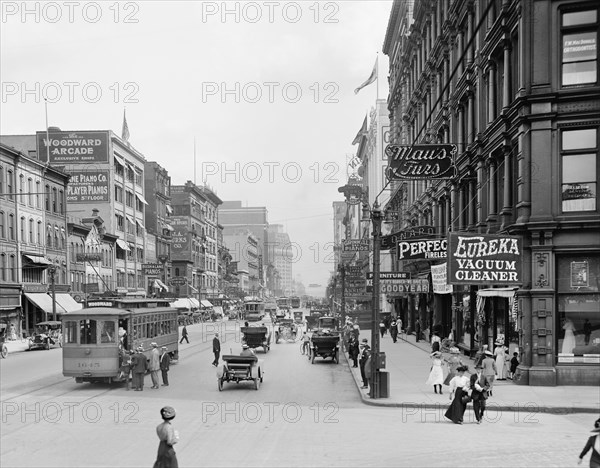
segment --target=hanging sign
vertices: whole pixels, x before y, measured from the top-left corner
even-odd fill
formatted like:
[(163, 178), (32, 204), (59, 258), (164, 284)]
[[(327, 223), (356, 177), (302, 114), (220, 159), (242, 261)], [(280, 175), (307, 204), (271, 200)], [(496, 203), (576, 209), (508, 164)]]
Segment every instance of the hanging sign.
[(449, 284), (489, 285), (522, 285), (522, 238), (517, 236), (450, 233), (448, 237), (448, 260)]
[(388, 158), (387, 178), (391, 180), (407, 180), (426, 179), (424, 180), (447, 178), (451, 176), (455, 155), (457, 151), (457, 146), (448, 144), (402, 145), (389, 144), (385, 149), (385, 153)]

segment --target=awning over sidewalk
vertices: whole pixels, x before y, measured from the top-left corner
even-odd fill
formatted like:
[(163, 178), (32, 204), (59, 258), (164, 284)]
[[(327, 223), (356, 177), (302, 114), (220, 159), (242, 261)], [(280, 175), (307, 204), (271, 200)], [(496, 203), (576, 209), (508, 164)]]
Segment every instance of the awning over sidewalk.
[(44, 266), (53, 265), (52, 261), (41, 255), (25, 254), (23, 254), (23, 257), (32, 262), (39, 265)]
[(117, 239), (116, 242), (117, 246), (123, 250), (128, 251), (130, 251), (130, 249), (128, 245), (125, 241), (121, 239)]
[(73, 312), (83, 309), (82, 305), (74, 300), (69, 294), (65, 293), (57, 293), (55, 294), (57, 305), (59, 305), (63, 308), (65, 312), (70, 313), (68, 312)]
[(202, 306), (206, 308), (213, 307), (212, 303), (206, 300), (201, 300), (200, 302)]
[(171, 303), (171, 307), (172, 307), (191, 310), (194, 307), (191, 301), (187, 298), (180, 298), (175, 300), (175, 301)]
[[(52, 299), (48, 294), (44, 293), (24, 293), (28, 300), (34, 304), (37, 307), (50, 314), (53, 312)], [(57, 307), (57, 313), (61, 313), (63, 312), (62, 308)]]
[(157, 289), (161, 289), (165, 291), (169, 291), (168, 286), (163, 283), (160, 279), (155, 279), (153, 283), (153, 287)]
[(481, 289), (477, 291), (477, 295), (481, 297), (498, 297), (511, 298), (514, 296), (515, 292), (518, 288), (489, 288), (485, 289)]

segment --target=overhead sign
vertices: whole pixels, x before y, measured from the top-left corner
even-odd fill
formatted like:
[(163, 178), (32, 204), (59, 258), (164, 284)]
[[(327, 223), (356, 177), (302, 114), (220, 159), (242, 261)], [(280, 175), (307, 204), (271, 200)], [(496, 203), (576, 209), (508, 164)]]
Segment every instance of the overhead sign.
[(381, 250), (388, 250), (396, 247), (398, 242), (415, 238), (422, 238), (435, 235), (435, 228), (432, 226), (425, 225), (421, 226), (417, 226), (392, 233), (392, 234), (381, 237)]
[(445, 259), (447, 256), (447, 239), (421, 239), (419, 240), (415, 240), (398, 242), (397, 251), (398, 260), (425, 259)]
[[(47, 134), (46, 132), (37, 132), (37, 152), (39, 160), (55, 164), (72, 164), (108, 162), (109, 134), (107, 131), (99, 131), (57, 132), (52, 131)], [(49, 161), (46, 159), (49, 155)]]
[(393, 180), (437, 179), (450, 177), (454, 161), (454, 157), (457, 151), (457, 146), (446, 144), (406, 145), (395, 145), (391, 144), (386, 146), (385, 153), (388, 158), (388, 165), (387, 174), (388, 179)]
[(370, 243), (368, 238), (364, 239), (354, 239), (344, 240), (342, 244), (342, 252), (370, 251)]
[(145, 275), (160, 275), (163, 271), (163, 265), (159, 263), (145, 263), (147, 264), (142, 264), (142, 274)]
[(448, 271), (450, 284), (489, 285), (522, 285), (522, 238), (517, 236), (450, 233), (448, 237)]
[(95, 261), (102, 261), (102, 254), (100, 253), (90, 253), (82, 254), (78, 253), (77, 255), (76, 253), (76, 262)]
[(187, 278), (185, 277), (174, 277), (170, 279), (169, 282), (172, 285), (181, 286), (187, 284)]
[(447, 263), (444, 263), (440, 265), (431, 265), (431, 271), (433, 292), (436, 294), (449, 294), (453, 293), (453, 285), (448, 284), (447, 269)]
[(408, 293), (429, 293), (429, 281), (426, 279), (407, 279), (405, 280), (384, 280), (380, 281), (380, 292), (389, 295), (400, 295)]
[[(410, 279), (410, 272), (380, 272), (379, 275), (380, 280), (399, 280)], [(373, 272), (367, 272), (366, 276), (367, 280), (373, 280)]]
[(362, 274), (363, 267), (355, 265), (348, 265), (345, 267), (347, 275), (357, 275), (357, 276)]
[(353, 205), (357, 205), (362, 201), (363, 197), (363, 189), (361, 185), (349, 184), (338, 188), (338, 193), (343, 193), (346, 199), (346, 203)]

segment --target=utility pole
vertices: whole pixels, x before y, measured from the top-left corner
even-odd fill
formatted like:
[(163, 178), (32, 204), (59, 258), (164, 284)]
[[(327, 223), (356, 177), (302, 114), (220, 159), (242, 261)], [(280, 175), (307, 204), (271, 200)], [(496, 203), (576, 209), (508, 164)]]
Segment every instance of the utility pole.
[(56, 305), (55, 278), (55, 276), (57, 267), (54, 265), (50, 265), (48, 269), (48, 272), (50, 277), (52, 297), (52, 310), (53, 320), (55, 321), (57, 320)]
[(345, 288), (345, 276), (346, 270), (344, 262), (340, 265), (341, 269), (341, 285), (342, 283), (341, 290), (341, 325), (345, 325), (346, 321), (346, 317)]
[(380, 278), (380, 248), (381, 236), (382, 214), (376, 199), (371, 212), (371, 217), (373, 228), (373, 273), (372, 296), (371, 345), (372, 343), (371, 368), (371, 399), (381, 398), (380, 379), (380, 374), (379, 370), (380, 364), (380, 341), (379, 328), (380, 288), (379, 284)]

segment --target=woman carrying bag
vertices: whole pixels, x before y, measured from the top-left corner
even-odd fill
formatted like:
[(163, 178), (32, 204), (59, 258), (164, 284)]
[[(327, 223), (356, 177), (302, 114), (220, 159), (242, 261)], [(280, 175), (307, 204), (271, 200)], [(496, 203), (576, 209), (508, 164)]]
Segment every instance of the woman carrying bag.
[(465, 366), (461, 366), (457, 368), (457, 374), (450, 382), (450, 399), (453, 401), (444, 416), (456, 424), (463, 424), (463, 417), (466, 410), (467, 404), (470, 398), (468, 393), (469, 387), (469, 378), (464, 373), (469, 369)]

